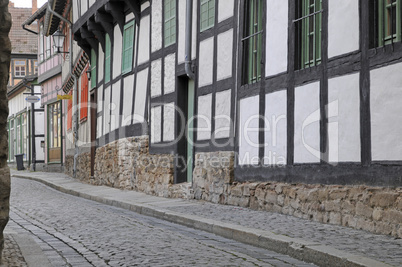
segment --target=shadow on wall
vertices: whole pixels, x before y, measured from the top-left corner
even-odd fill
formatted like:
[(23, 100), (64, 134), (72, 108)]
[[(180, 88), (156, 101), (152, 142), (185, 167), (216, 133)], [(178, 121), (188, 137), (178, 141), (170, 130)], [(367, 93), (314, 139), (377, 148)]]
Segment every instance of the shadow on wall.
[(6, 161), (7, 157), (8, 145), (6, 125), (8, 114), (7, 88), (11, 51), (11, 44), (8, 36), (11, 26), (11, 16), (8, 10), (8, 0), (4, 1), (0, 1), (0, 44), (1, 42), (0, 51), (0, 128), (0, 264), (1, 262), (1, 257), (4, 244), (3, 231), (9, 219), (9, 206), (10, 184), (10, 173)]

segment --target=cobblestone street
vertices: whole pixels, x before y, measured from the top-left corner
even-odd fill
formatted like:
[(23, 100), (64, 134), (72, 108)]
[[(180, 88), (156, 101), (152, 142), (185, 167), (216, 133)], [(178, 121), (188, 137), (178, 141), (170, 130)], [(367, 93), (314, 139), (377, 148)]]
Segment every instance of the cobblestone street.
[(284, 255), (247, 245), (208, 233), (192, 229), (153, 218), (140, 215), (133, 212), (97, 203), (61, 193), (36, 182), (13, 178), (12, 183), (11, 210), (9, 227), (19, 232), (29, 232), (40, 246), (53, 266), (205, 266), (313, 266)]

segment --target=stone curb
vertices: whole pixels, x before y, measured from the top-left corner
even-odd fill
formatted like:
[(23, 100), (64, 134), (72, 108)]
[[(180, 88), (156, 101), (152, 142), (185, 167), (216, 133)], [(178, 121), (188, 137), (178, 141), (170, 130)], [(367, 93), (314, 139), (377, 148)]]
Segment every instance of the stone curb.
[(262, 230), (254, 229), (204, 218), (193, 215), (188, 215), (145, 204), (133, 204), (122, 201), (115, 200), (69, 189), (51, 182), (36, 177), (14, 174), (12, 177), (20, 178), (37, 181), (61, 192), (91, 200), (108, 205), (133, 211), (140, 214), (153, 217), (211, 233), (233, 240), (274, 251), (278, 253), (285, 254), (300, 260), (313, 263), (320, 266), (332, 266), (336, 267), (349, 266), (356, 267), (369, 266), (378, 267), (390, 265), (365, 257), (359, 256), (317, 243), (289, 237)]

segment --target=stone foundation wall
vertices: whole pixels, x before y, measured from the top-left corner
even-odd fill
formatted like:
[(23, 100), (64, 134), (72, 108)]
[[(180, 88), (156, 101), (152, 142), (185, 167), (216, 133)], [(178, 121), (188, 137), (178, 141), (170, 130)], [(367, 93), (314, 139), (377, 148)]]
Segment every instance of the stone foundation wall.
[(171, 197), (185, 197), (186, 192), (190, 190), (189, 185), (173, 185), (174, 174), (173, 155), (165, 154), (149, 154), (149, 143), (148, 136), (134, 137), (120, 139), (97, 149), (95, 163), (95, 176), (92, 184), (102, 185), (131, 190), (135, 190), (158, 196)]
[(0, 265), (4, 243), (3, 231), (9, 219), (9, 208), (10, 186), (10, 172), (7, 163), (8, 139), (6, 125), (8, 113), (7, 87), (10, 63), (11, 47), (10, 40), (8, 36), (11, 26), (11, 16), (8, 10), (8, 0), (0, 0), (0, 79)]
[(402, 188), (390, 188), (363, 186), (315, 185), (278, 183), (274, 182), (264, 183), (239, 183), (233, 182), (234, 154), (229, 152), (220, 152), (218, 153), (201, 153), (196, 155), (193, 183), (193, 188), (196, 198), (216, 203), (247, 207), (257, 210), (271, 211), (325, 223), (336, 224), (369, 231), (375, 233), (389, 235), (402, 238)]
[[(84, 153), (80, 153), (77, 157), (77, 170), (76, 179), (78, 179), (84, 182), (89, 183), (93, 183), (92, 179), (91, 178), (91, 155), (88, 151)], [(64, 170), (65, 173), (70, 176), (73, 177), (74, 172), (74, 155), (66, 155)]]

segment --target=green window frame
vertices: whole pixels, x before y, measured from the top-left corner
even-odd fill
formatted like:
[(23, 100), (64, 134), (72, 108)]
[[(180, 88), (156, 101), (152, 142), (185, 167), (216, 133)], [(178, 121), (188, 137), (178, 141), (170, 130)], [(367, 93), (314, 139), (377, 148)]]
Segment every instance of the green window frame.
[(322, 32), (322, 0), (300, 0), (299, 5), (299, 9), (301, 9), (301, 12), (299, 12), (299, 18), (294, 22), (298, 23), (297, 28), (300, 30), (296, 31), (302, 36), (297, 38), (300, 44), (298, 46), (300, 58), (300, 62), (298, 67), (301, 69), (307, 68), (321, 64), (321, 54)]
[(242, 40), (243, 44), (243, 84), (250, 84), (255, 83), (261, 80), (262, 55), (263, 33), (263, 17), (262, 13), (263, 7), (263, 0), (248, 0), (245, 4), (245, 14), (244, 37)]
[(165, 47), (174, 44), (176, 41), (176, 0), (165, 0), (164, 3), (164, 43)]
[(97, 84), (96, 67), (97, 69), (97, 58), (96, 51), (93, 49), (91, 49), (91, 88), (95, 88)]
[(215, 22), (215, 0), (201, 0), (200, 5), (200, 30), (201, 32), (213, 27)]
[(122, 61), (122, 72), (123, 74), (131, 71), (132, 69), (133, 55), (134, 42), (135, 26), (134, 20), (125, 25), (124, 27), (123, 38)]
[(110, 81), (111, 77), (111, 42), (109, 34), (106, 33), (105, 40), (105, 83), (107, 83)]
[(381, 46), (401, 41), (401, 0), (378, 0), (378, 45)]

